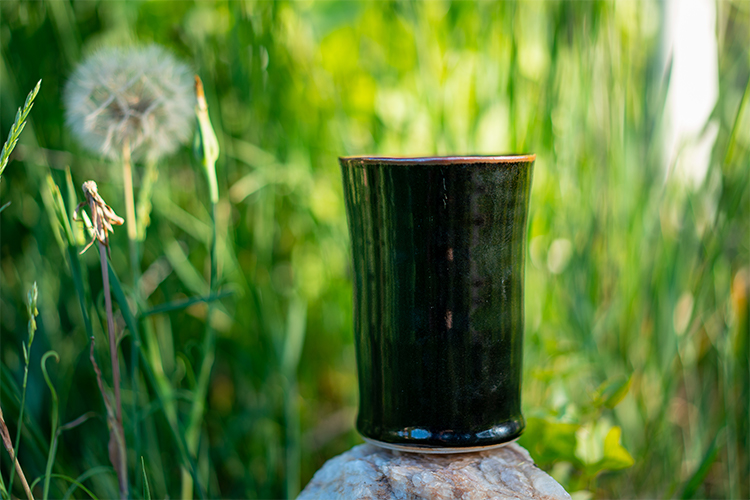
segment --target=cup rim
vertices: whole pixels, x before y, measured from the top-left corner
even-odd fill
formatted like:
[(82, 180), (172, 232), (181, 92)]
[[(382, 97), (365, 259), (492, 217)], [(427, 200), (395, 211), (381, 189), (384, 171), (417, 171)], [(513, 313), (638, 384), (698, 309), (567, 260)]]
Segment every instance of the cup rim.
[(394, 156), (343, 156), (338, 158), (342, 162), (355, 162), (363, 164), (390, 164), (394, 165), (403, 164), (436, 164), (440, 165), (485, 163), (492, 164), (515, 163), (530, 163), (536, 160), (536, 154), (522, 153), (520, 154), (488, 155), (445, 156), (406, 157)]

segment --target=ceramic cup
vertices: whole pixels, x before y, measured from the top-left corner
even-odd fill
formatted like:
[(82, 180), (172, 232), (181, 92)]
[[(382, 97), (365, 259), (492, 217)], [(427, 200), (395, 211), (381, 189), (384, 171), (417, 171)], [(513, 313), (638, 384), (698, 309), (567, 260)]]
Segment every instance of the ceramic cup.
[(520, 404), (524, 318), (523, 296), (528, 204), (535, 155), (408, 158), (340, 157), (353, 256), (354, 324), (360, 395), (357, 429), (366, 440), (378, 445), (406, 451), (452, 453), (502, 445), (516, 439), (525, 427)]

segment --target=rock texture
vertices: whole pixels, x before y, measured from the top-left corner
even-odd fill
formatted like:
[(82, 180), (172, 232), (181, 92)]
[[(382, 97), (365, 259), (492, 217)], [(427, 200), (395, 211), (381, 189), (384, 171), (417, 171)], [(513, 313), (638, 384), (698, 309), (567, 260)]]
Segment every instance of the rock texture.
[(328, 499), (400, 499), (431, 499), (438, 500), (459, 499), (463, 500), (502, 499), (569, 500), (570, 496), (556, 481), (536, 466), (525, 449), (516, 444), (510, 444), (504, 447), (475, 453), (444, 455), (431, 455), (396, 452), (365, 444), (355, 447), (347, 452), (328, 461), (317, 473), (299, 496), (297, 500)]

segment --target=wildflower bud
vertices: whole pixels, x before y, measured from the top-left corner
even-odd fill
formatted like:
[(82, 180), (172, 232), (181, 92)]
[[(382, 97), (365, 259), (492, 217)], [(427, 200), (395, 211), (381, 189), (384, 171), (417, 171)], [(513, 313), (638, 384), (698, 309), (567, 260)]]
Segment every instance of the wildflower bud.
[(37, 284), (38, 283), (34, 282), (33, 287), (28, 291), (27, 298), (27, 308), (29, 319), (28, 327), (29, 335), (29, 346), (33, 341), (34, 333), (37, 327), (35, 317), (39, 314), (37, 307), (38, 291)]
[(219, 144), (211, 123), (202, 83), (200, 77), (195, 75), (195, 87), (197, 102), (195, 111), (198, 125), (194, 143), (194, 152), (196, 157), (204, 167), (209, 185), (210, 197), (212, 203), (218, 203), (218, 185), (216, 175), (215, 164), (218, 158), (220, 151)]
[(38, 291), (37, 284), (35, 281), (32, 287), (27, 294), (28, 307), (29, 315), (34, 316), (38, 315), (37, 303), (38, 295)]

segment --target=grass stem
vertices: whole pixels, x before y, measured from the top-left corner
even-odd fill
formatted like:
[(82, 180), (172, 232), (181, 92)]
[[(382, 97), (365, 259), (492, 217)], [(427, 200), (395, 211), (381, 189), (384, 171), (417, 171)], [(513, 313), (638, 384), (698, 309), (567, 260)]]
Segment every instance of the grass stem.
[(23, 425), (25, 409), (29, 367), (30, 362), (31, 350), (37, 327), (36, 322), (36, 316), (38, 315), (37, 304), (38, 291), (36, 281), (28, 294), (27, 310), (29, 318), (28, 323), (28, 344), (23, 344), (24, 364), (24, 373), (22, 385), (22, 392), (15, 443), (12, 454), (12, 460), (16, 460), (16, 467), (11, 469), (8, 490), (12, 491), (15, 470), (18, 470), (25, 489), (29, 487), (23, 474), (16, 458), (19, 450)]
[[(198, 122), (198, 139), (195, 152), (205, 170), (209, 191), (209, 198), (211, 206), (211, 240), (209, 245), (210, 263), (209, 295), (213, 294), (218, 286), (217, 229), (217, 206), (219, 199), (218, 185), (216, 177), (215, 163), (219, 155), (219, 145), (210, 120), (202, 82), (196, 74), (195, 85), (197, 102), (196, 115)], [(208, 387), (215, 358), (216, 333), (211, 324), (214, 303), (209, 302), (206, 318), (206, 327), (202, 352), (203, 356), (199, 370), (186, 433), (187, 450), (191, 457), (196, 458), (199, 446), (201, 425), (204, 417)], [(192, 498), (192, 478), (183, 469), (181, 484), (181, 498), (186, 499)]]
[(52, 399), (51, 425), (50, 440), (50, 446), (45, 470), (43, 492), (43, 500), (49, 499), (49, 490), (53, 464), (56, 453), (57, 441), (57, 437), (59, 406), (59, 402), (57, 393), (50, 379), (46, 366), (46, 362), (49, 357), (54, 357), (59, 362), (59, 355), (54, 351), (48, 351), (43, 356), (41, 362), (41, 367), (46, 384), (47, 383)]
[[(197, 457), (198, 447), (200, 440), (200, 431), (205, 411), (205, 406), (210, 378), (215, 359), (216, 332), (211, 325), (211, 318), (213, 310), (213, 303), (209, 301), (206, 319), (206, 329), (202, 351), (204, 355), (199, 370), (188, 425), (186, 431), (186, 439), (188, 450), (192, 457)], [(217, 231), (216, 226), (217, 204), (212, 202), (211, 207), (212, 229), (212, 241), (210, 251), (210, 269), (209, 296), (216, 291), (218, 270), (217, 259)], [(181, 498), (185, 499), (192, 498), (192, 479), (187, 472), (183, 470)]]

